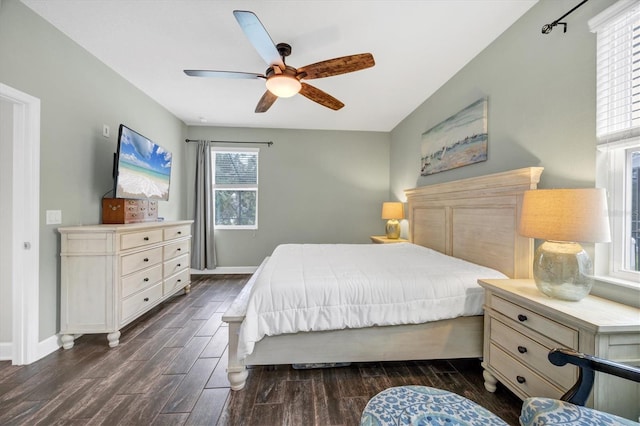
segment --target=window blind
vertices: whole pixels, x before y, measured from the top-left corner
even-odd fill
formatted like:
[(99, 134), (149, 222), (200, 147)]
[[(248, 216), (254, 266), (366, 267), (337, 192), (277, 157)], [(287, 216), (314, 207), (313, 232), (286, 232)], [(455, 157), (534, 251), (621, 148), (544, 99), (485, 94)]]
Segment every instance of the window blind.
[(215, 152), (215, 185), (253, 185), (257, 184), (257, 152)]
[(633, 137), (640, 136), (640, 2), (623, 0), (589, 21), (590, 30), (597, 33), (597, 56), (596, 69), (597, 75), (596, 98), (596, 132), (599, 143), (607, 143)]

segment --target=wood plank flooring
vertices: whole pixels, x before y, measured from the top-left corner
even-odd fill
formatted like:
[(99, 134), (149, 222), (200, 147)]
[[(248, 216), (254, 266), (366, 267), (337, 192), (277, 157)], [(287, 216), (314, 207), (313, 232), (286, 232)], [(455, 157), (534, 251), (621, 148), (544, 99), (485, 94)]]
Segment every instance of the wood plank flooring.
[(221, 321), (222, 314), (247, 280), (249, 276), (227, 275), (208, 277), (194, 277), (191, 294), (177, 296), (147, 314), (123, 330), (119, 347), (109, 349), (105, 335), (86, 335), (77, 339), (72, 350), (59, 350), (29, 366), (12, 366), (8, 361), (0, 362), (0, 425), (322, 425), (358, 425), (361, 412), (370, 398), (387, 387), (411, 384), (425, 385), (450, 390), (477, 402), (513, 425), (517, 425), (521, 401), (502, 386), (494, 395), (484, 390), (480, 360), (361, 363), (347, 367), (328, 369), (296, 370), (287, 365), (251, 367), (245, 390), (237, 392), (230, 391), (226, 377), (227, 326)]

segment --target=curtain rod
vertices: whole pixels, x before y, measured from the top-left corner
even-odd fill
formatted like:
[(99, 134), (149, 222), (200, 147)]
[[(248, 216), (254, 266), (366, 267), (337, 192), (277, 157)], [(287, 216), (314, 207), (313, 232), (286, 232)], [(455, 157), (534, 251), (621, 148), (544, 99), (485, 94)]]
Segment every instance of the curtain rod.
[(267, 147), (270, 147), (275, 143), (271, 141), (245, 141), (247, 142), (239, 141), (232, 141), (210, 140), (199, 140), (185, 139), (186, 144), (187, 143), (196, 142), (200, 142), (200, 141), (204, 142), (219, 143), (242, 144), (264, 144), (269, 146)]

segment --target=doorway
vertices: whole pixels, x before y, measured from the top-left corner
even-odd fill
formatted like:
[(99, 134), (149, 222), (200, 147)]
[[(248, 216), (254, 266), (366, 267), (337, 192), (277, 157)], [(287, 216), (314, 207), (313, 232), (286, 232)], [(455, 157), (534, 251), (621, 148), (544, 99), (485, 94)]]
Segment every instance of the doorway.
[(2, 203), (0, 210), (0, 258), (0, 295), (5, 296), (0, 304), (0, 359), (10, 359), (14, 365), (30, 364), (38, 359), (39, 321), (39, 190), (40, 168), (40, 100), (27, 94), (0, 83), (0, 166), (6, 170), (0, 175), (0, 199)]

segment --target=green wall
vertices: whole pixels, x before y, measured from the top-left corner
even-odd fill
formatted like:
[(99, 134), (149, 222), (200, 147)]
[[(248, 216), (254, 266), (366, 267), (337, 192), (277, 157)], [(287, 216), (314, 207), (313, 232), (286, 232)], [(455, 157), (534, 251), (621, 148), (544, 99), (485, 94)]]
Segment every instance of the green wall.
[[(391, 157), (390, 184), (392, 193), (403, 201), (402, 189), (531, 166), (545, 167), (540, 186), (544, 188), (571, 187), (593, 187), (595, 180), (595, 75), (596, 36), (588, 30), (587, 21), (614, 2), (614, 0), (595, 0), (587, 3), (567, 17), (568, 30), (565, 34), (559, 26), (547, 35), (540, 34), (542, 25), (553, 21), (576, 5), (576, 0), (541, 0), (497, 39), (397, 126), (391, 133)], [(483, 96), (488, 96), (488, 124), (489, 140), (487, 161), (425, 177), (419, 177), (421, 134)]]
[[(45, 225), (45, 210), (62, 210), (62, 225), (97, 224), (101, 219), (101, 196), (114, 186), (111, 175), (113, 154), (116, 149), (118, 124), (124, 123), (146, 135), (173, 152), (176, 167), (172, 174), (172, 188), (169, 202), (160, 202), (159, 214), (169, 219), (183, 219), (187, 217), (183, 158), (186, 151), (183, 141), (186, 129), (182, 122), (45, 21), (17, 0), (4, 0), (0, 5), (0, 82), (41, 99), (40, 254), (40, 286), (39, 291), (40, 313), (39, 333), (41, 340), (55, 334), (58, 330), (59, 244), (58, 225)], [(102, 124), (110, 125), (111, 138), (103, 138)]]
[[(218, 264), (223, 267), (255, 266), (281, 242), (367, 242), (369, 235), (382, 233), (384, 224), (379, 215), (381, 202), (390, 199), (404, 200), (403, 189), (529, 166), (545, 166), (541, 188), (593, 186), (595, 178), (595, 35), (588, 31), (587, 21), (615, 0), (591, 0), (568, 17), (569, 29), (564, 35), (559, 27), (545, 37), (539, 29), (575, 6), (576, 0), (542, 0), (389, 133), (273, 129), (188, 127), (17, 0), (2, 0), (0, 7), (0, 82), (41, 99), (40, 292), (40, 338), (52, 336), (58, 330), (59, 238), (55, 226), (44, 224), (45, 210), (63, 210), (63, 225), (94, 224), (100, 221), (100, 197), (111, 188), (111, 164), (118, 124), (123, 122), (170, 149), (175, 154), (170, 202), (160, 202), (160, 215), (169, 220), (191, 218), (195, 145), (184, 144), (184, 138), (224, 140), (272, 140), (275, 146), (260, 148), (259, 230), (255, 231), (217, 231)], [(421, 134), (484, 95), (489, 99), (489, 161), (426, 177), (419, 177)], [(108, 140), (101, 136), (102, 124), (111, 126), (112, 136)]]
[[(547, 35), (541, 34), (541, 27), (563, 15), (578, 3), (573, 0), (540, 0), (537, 4), (398, 125), (391, 133), (390, 162), (390, 195), (404, 201), (403, 189), (476, 176), (530, 166), (543, 166), (544, 170), (539, 188), (554, 188), (594, 187), (596, 147), (595, 127), (596, 107), (596, 35), (588, 30), (588, 20), (613, 4), (616, 0), (596, 0), (586, 3), (567, 17), (568, 30), (565, 34), (559, 26)], [(480, 98), (488, 96), (488, 124), (489, 140), (487, 161), (425, 177), (419, 176), (422, 133)], [(638, 306), (638, 290), (597, 280), (591, 294)], [(585, 250), (594, 256), (594, 244), (583, 244)]]
[[(389, 180), (389, 133), (303, 130), (189, 127), (188, 134), (190, 139), (246, 141), (274, 141), (272, 147), (260, 146), (259, 166), (258, 230), (216, 230), (216, 245), (219, 267), (257, 266), (278, 244), (290, 242), (301, 243), (368, 243), (370, 234), (384, 234), (384, 221), (380, 219), (381, 203), (387, 199)], [(195, 164), (196, 144), (189, 144), (188, 160)], [(191, 175), (188, 180), (193, 181), (194, 167), (187, 167)], [(190, 212), (194, 202), (190, 199)]]
[[(179, 120), (17, 0), (3, 0), (0, 5), (0, 82), (41, 99), (40, 290), (40, 340), (53, 336), (58, 331), (59, 245), (58, 225), (45, 225), (45, 210), (62, 210), (62, 226), (99, 223), (101, 212), (100, 198), (113, 186), (111, 177), (112, 155), (116, 148), (117, 126), (123, 123), (170, 149), (174, 153), (170, 202), (159, 202), (159, 214), (168, 220), (192, 218), (195, 146), (183, 143), (186, 137), (234, 140), (273, 140), (274, 146), (261, 149), (260, 168), (259, 230), (255, 231), (220, 231), (216, 234), (219, 265), (225, 267), (255, 267), (279, 244), (285, 242), (367, 243), (369, 235), (383, 233), (384, 222), (379, 218), (381, 203), (387, 199), (389, 176), (389, 133), (193, 127), (189, 129)], [(111, 138), (102, 137), (102, 124), (111, 126)]]

